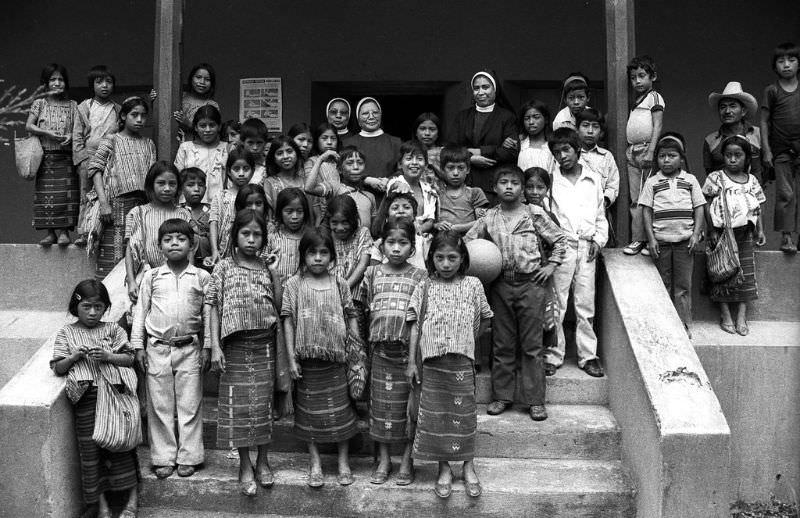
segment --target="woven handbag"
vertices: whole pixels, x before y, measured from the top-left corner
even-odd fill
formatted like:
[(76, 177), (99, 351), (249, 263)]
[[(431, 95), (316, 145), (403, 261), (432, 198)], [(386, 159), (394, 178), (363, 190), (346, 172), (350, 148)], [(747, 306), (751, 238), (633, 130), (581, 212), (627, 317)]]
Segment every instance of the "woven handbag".
[(716, 284), (724, 283), (739, 278), (743, 281), (743, 273), (738, 255), (738, 247), (733, 233), (730, 214), (726, 198), (726, 188), (724, 179), (721, 174), (723, 187), (720, 195), (722, 199), (724, 222), (723, 232), (715, 245), (708, 241), (706, 249), (706, 263), (709, 279)]
[[(129, 451), (136, 448), (143, 440), (142, 433), (140, 407), (136, 392), (136, 376), (132, 368), (114, 366), (110, 364), (102, 364), (98, 370), (100, 374), (96, 379), (98, 389), (95, 420), (95, 425), (92, 438), (96, 445), (111, 452), (120, 452)], [(118, 369), (124, 388), (120, 391), (112, 384), (104, 370), (107, 366)]]
[(34, 180), (43, 159), (43, 150), (40, 140), (36, 135), (23, 138), (14, 138), (15, 161), (18, 173), (25, 180)]

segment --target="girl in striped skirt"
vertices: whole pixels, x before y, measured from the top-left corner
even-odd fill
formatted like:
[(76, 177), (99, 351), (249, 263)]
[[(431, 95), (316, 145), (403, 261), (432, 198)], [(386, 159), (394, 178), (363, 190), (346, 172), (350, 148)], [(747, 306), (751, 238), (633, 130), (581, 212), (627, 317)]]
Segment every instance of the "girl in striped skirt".
[[(269, 487), (275, 482), (268, 461), (268, 446), (271, 440), (272, 424), (273, 389), (276, 381), (275, 367), (277, 358), (284, 354), (283, 348), (277, 346), (276, 335), (277, 313), (275, 304), (280, 298), (280, 287), (275, 270), (275, 262), (262, 259), (259, 255), (266, 241), (267, 227), (262, 215), (251, 208), (236, 213), (231, 230), (230, 253), (215, 266), (204, 303), (210, 306), (209, 331), (205, 338), (210, 341), (212, 356), (212, 369), (221, 372), (219, 387), (217, 445), (222, 448), (237, 447), (240, 459), (239, 476), (239, 489), (244, 495), (255, 496), (257, 488), (256, 481), (263, 487)], [(259, 448), (255, 471), (250, 458), (249, 450), (253, 446)]]
[(111, 452), (97, 446), (92, 438), (95, 424), (96, 406), (98, 392), (97, 383), (101, 374), (118, 387), (122, 385), (132, 393), (136, 394), (136, 376), (133, 370), (134, 354), (125, 333), (116, 323), (102, 322), (101, 318), (110, 304), (110, 297), (104, 285), (98, 281), (92, 279), (81, 282), (74, 288), (67, 311), (77, 318), (76, 322), (64, 326), (57, 333), (54, 344), (54, 355), (49, 365), (58, 376), (66, 376), (66, 395), (74, 406), (76, 431), (80, 463), (84, 502), (88, 507), (82, 516), (96, 516), (104, 518), (111, 518), (111, 511), (105, 495), (106, 491), (129, 491), (125, 508), (119, 516), (125, 518), (135, 518), (137, 510), (137, 487), (139, 480), (138, 464), (135, 449), (124, 452)]
[(379, 444), (379, 459), (370, 481), (374, 484), (382, 484), (386, 482), (391, 471), (390, 444), (402, 444), (405, 448), (396, 481), (396, 485), (409, 485), (413, 480), (413, 464), (411, 458), (412, 435), (407, 410), (411, 386), (405, 375), (409, 360), (408, 329), (405, 322), (406, 310), (414, 290), (427, 276), (427, 272), (409, 264), (408, 257), (414, 253), (415, 228), (411, 218), (392, 218), (385, 223), (381, 236), (382, 240), (381, 249), (388, 262), (368, 267), (355, 297), (367, 310), (369, 325), (369, 340), (372, 360), (369, 407), (370, 437)]
[[(711, 299), (720, 303), (720, 328), (729, 333), (745, 336), (750, 332), (746, 316), (746, 303), (758, 298), (755, 276), (754, 245), (760, 247), (766, 243), (760, 206), (767, 200), (756, 177), (749, 173), (752, 154), (750, 143), (743, 135), (733, 135), (722, 141), (721, 150), (725, 160), (724, 169), (709, 173), (702, 190), (709, 203), (706, 218), (710, 242), (716, 243), (725, 226), (725, 210), (729, 212), (731, 225), (738, 248), (738, 255), (743, 274), (723, 283), (713, 284), (711, 288)], [(735, 315), (731, 310), (734, 304)], [(727, 203), (723, 204), (723, 196)]]
[(28, 132), (39, 137), (44, 154), (36, 178), (33, 226), (38, 230), (47, 230), (47, 236), (39, 242), (42, 246), (58, 245), (65, 246), (70, 244), (69, 231), (76, 225), (80, 200), (79, 180), (74, 168), (72, 158), (72, 133), (77, 107), (76, 103), (68, 98), (69, 79), (66, 69), (61, 65), (55, 63), (47, 65), (42, 71), (39, 83), (46, 88), (46, 97), (34, 100), (25, 126)]
[(410, 383), (422, 383), (416, 433), (413, 448), (413, 458), (439, 462), (439, 472), (434, 491), (441, 499), (451, 496), (453, 476), (449, 461), (464, 461), (463, 474), (466, 493), (473, 498), (481, 495), (482, 488), (474, 468), (475, 438), (477, 427), (474, 360), (475, 340), (486, 327), (493, 314), (489, 306), (481, 283), (476, 277), (463, 275), (469, 265), (469, 256), (463, 240), (457, 232), (443, 230), (433, 238), (426, 263), (432, 279), (422, 283), (415, 289), (408, 307), (406, 319), (410, 324), (409, 353), (411, 358), (421, 357), (423, 372), (419, 372), (416, 362), (409, 361), (406, 373)]
[(307, 484), (311, 487), (321, 487), (324, 483), (318, 443), (338, 443), (338, 483), (343, 486), (352, 484), (354, 479), (349, 466), (348, 440), (357, 433), (356, 413), (349, 396), (345, 358), (345, 342), (348, 332), (357, 336), (358, 330), (356, 316), (350, 290), (345, 279), (329, 273), (329, 264), (336, 259), (334, 246), (330, 234), (308, 229), (300, 240), (299, 251), (303, 266), (300, 272), (289, 279), (284, 290), (281, 314), (283, 322), (290, 375), (296, 380), (295, 435), (307, 442), (311, 460)]

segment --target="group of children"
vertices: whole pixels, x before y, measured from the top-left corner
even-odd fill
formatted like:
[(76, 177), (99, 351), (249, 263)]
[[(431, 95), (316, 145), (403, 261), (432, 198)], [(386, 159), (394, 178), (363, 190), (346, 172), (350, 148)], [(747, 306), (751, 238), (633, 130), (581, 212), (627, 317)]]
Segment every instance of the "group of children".
[[(327, 121), (312, 129), (301, 123), (268, 142), (267, 128), (258, 118), (224, 124), (214, 98), (214, 69), (203, 63), (191, 71), (182, 109), (175, 113), (185, 138), (173, 163), (156, 160), (153, 142), (140, 134), (149, 111), (146, 100), (133, 96), (118, 106), (110, 100), (115, 76), (105, 67), (94, 67), (88, 77), (96, 95), (76, 108), (66, 97), (67, 71), (54, 64), (41, 74), (51, 93), (32, 108), (28, 126), (47, 143), (42, 169), (37, 177), (37, 199), (80, 187), (81, 218), (73, 216), (76, 197), (36, 202), (37, 228), (49, 229), (42, 245), (69, 243), (68, 231), (80, 220), (79, 238), (98, 241), (97, 280), (123, 260), (133, 313), (130, 343), (120, 327), (100, 320), (111, 301), (104, 285), (86, 280), (74, 288), (69, 311), (78, 318), (59, 332), (52, 365), (57, 374), (68, 374), (68, 394), (85, 420), (78, 427), (86, 502), (108, 515), (105, 489), (132, 489), (127, 509), (136, 510), (135, 480), (128, 456), (111, 457), (91, 444), (95, 382), (104, 364), (137, 365), (146, 379), (148, 424), (152, 461), (157, 477), (191, 476), (204, 459), (202, 436), (202, 376), (210, 368), (220, 372), (217, 445), (239, 450), (239, 490), (248, 496), (275, 483), (267, 458), (274, 416), (294, 411), (295, 433), (309, 444), (309, 487), (324, 485), (318, 443), (338, 443), (338, 483), (352, 484), (347, 441), (359, 432), (358, 415), (348, 393), (347, 348), (366, 341), (370, 366), (369, 435), (379, 446), (371, 483), (385, 484), (392, 470), (390, 445), (404, 445), (396, 483), (403, 486), (414, 481), (413, 458), (440, 462), (434, 492), (444, 499), (452, 492), (450, 461), (463, 461), (466, 493), (475, 498), (483, 491), (474, 467), (476, 422), (475, 380), (476, 342), (492, 319), (492, 400), (486, 412), (494, 416), (521, 402), (535, 421), (546, 419), (545, 382), (564, 362), (566, 343), (563, 326), (570, 294), (574, 305), (578, 365), (590, 376), (603, 376), (593, 327), (596, 258), (609, 239), (608, 209), (618, 197), (619, 175), (612, 153), (598, 145), (603, 135), (603, 114), (590, 106), (589, 80), (574, 73), (564, 82), (564, 107), (551, 122), (548, 107), (538, 100), (527, 103), (519, 110), (520, 138), (502, 143), (518, 160), (495, 167), (491, 192), (469, 185), (474, 154), (461, 145), (439, 145), (439, 118), (426, 112), (418, 119), (413, 139), (400, 145), (395, 177), (366, 177), (369, 156), (354, 146), (340, 147), (351, 111), (346, 99), (333, 99), (326, 108)], [(745, 302), (756, 297), (752, 246), (765, 244), (760, 208), (765, 196), (754, 173), (758, 156), (776, 167), (786, 250), (797, 230), (797, 206), (779, 186), (798, 181), (796, 110), (800, 109), (797, 72), (800, 49), (788, 44), (777, 47), (773, 63), (780, 80), (767, 88), (761, 131), (747, 122), (757, 103), (734, 82), (708, 101), (719, 109), (722, 128), (705, 139), (708, 175), (702, 188), (687, 166), (685, 141), (679, 133), (662, 132), (665, 101), (653, 88), (657, 68), (650, 57), (635, 58), (627, 68), (636, 99), (628, 123), (627, 169), (634, 239), (623, 251), (651, 255), (688, 330), (691, 323), (692, 254), (704, 237), (714, 242), (729, 224), (737, 240), (743, 277), (712, 287), (712, 298), (721, 303), (721, 326), (726, 332), (748, 334)], [(496, 243), (502, 258), (500, 277), (486, 287), (469, 274), (468, 241), (484, 238)], [(73, 160), (79, 169), (81, 182), (68, 178)], [(494, 83), (474, 76), (491, 95)], [(255, 464), (248, 454), (257, 446)]]

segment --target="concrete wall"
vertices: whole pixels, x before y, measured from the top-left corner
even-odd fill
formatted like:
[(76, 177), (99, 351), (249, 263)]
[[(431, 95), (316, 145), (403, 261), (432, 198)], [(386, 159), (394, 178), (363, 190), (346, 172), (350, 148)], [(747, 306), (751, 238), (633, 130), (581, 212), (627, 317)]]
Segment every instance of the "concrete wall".
[(674, 311), (652, 262), (643, 257), (627, 257), (617, 250), (604, 250), (598, 309), (599, 334), (609, 378), (611, 408), (622, 430), (623, 460), (630, 466), (637, 489), (637, 516), (657, 518), (697, 516), (721, 518), (728, 515), (730, 496), (728, 473), (730, 438), (731, 433), (711, 384)]
[[(533, 91), (518, 85), (525, 81), (559, 81), (570, 71), (581, 70), (594, 80), (604, 80), (605, 46), (602, 2), (577, 0), (506, 0), (492, 4), (475, 0), (440, 2), (409, 0), (401, 4), (360, 0), (332, 3), (298, 0), (263, 2), (194, 0), (186, 3), (183, 74), (196, 62), (207, 61), (217, 66), (218, 96), (225, 118), (235, 117), (238, 106), (238, 80), (243, 77), (278, 76), (284, 80), (284, 128), (298, 121), (318, 122), (323, 115), (318, 107), (312, 114), (312, 82), (365, 81), (463, 82), (479, 67), (492, 66), (510, 83), (509, 93), (515, 103), (534, 94), (554, 99), (552, 91)], [(702, 137), (718, 125), (716, 114), (706, 106), (708, 92), (721, 89), (728, 80), (737, 79), (756, 96), (774, 76), (769, 69), (769, 52), (779, 41), (796, 39), (800, 18), (800, 4), (794, 0), (768, 0), (763, 2), (674, 0), (670, 2), (635, 1), (637, 52), (655, 55), (660, 69), (660, 88), (667, 101), (666, 128), (682, 131), (688, 139), (691, 165), (699, 169)], [(35, 87), (42, 64), (59, 60), (70, 68), (73, 86), (82, 86), (86, 69), (99, 62), (114, 66), (120, 86), (139, 91), (152, 83), (154, 1), (113, 0), (102, 10), (92, 4), (59, 0), (34, 0), (6, 5), (0, 24), (0, 48), (9, 49), (0, 61), (0, 77), (12, 84)], [(0, 227), (0, 242), (33, 242), (38, 239), (30, 225), (32, 185), (14, 176), (11, 148), (0, 148), (0, 171), (7, 180), (0, 201), (7, 224)], [(445, 103), (449, 110), (458, 103), (452, 98)], [(466, 88), (457, 88), (465, 100)]]

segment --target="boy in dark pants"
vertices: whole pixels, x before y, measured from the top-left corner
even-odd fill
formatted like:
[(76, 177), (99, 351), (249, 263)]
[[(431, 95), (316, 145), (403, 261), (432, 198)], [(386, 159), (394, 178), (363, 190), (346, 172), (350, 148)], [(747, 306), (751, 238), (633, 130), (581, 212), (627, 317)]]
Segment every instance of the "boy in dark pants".
[[(538, 421), (546, 419), (545, 398), (544, 346), (542, 341), (545, 291), (545, 283), (560, 263), (566, 250), (566, 237), (541, 208), (534, 205), (526, 205), (522, 202), (524, 174), (517, 166), (505, 165), (496, 170), (494, 187), (499, 203), (478, 220), (465, 237), (466, 241), (482, 238), (492, 240), (502, 253), (502, 274), (491, 286), (489, 300), (494, 312), (493, 329), (492, 401), (487, 408), (488, 415), (499, 415), (514, 402), (517, 350), (521, 348), (521, 403), (529, 405), (531, 418)], [(543, 240), (552, 246), (552, 252), (546, 264), (542, 264), (539, 240)]]

